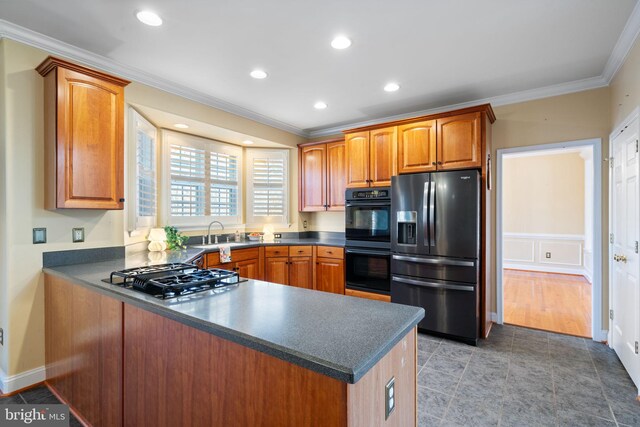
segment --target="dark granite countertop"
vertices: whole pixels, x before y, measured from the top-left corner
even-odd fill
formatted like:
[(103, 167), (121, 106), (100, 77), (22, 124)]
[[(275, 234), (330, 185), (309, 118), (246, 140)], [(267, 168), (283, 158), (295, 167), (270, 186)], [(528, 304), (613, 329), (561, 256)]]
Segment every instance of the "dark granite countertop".
[[(328, 293), (253, 280), (214, 291), (163, 301), (142, 293), (102, 282), (113, 271), (149, 264), (191, 261), (205, 250), (190, 248), (183, 251), (166, 251), (166, 258), (156, 259), (158, 253), (143, 252), (114, 260), (44, 268), (45, 273), (57, 276), (93, 290), (215, 335), (345, 382), (355, 383), (371, 368), (424, 317), (424, 309)], [(312, 239), (296, 239), (272, 244), (322, 244)], [(331, 245), (341, 246), (333, 241)]]

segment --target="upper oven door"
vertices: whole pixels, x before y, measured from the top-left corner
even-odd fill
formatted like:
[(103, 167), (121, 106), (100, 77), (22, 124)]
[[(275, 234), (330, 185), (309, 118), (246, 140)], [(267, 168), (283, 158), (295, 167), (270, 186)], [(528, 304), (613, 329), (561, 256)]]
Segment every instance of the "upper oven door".
[(345, 208), (346, 214), (346, 223), (345, 236), (347, 240), (364, 240), (386, 242), (390, 242), (390, 219), (391, 209), (389, 201), (354, 202), (348, 201)]

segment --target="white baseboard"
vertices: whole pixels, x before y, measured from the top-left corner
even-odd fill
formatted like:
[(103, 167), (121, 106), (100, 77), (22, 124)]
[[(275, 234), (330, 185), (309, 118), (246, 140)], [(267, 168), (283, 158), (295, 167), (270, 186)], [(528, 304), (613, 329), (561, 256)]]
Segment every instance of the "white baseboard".
[(8, 377), (2, 369), (0, 369), (0, 392), (4, 394), (11, 393), (38, 383), (44, 381), (46, 378), (45, 366), (42, 366), (37, 368), (14, 375)]
[(593, 283), (592, 273), (590, 272), (585, 268), (582, 274), (585, 278), (590, 284), (594, 284)]
[(601, 342), (608, 341), (609, 341), (608, 336), (608, 330), (602, 330), (598, 333), (594, 334), (593, 341)]
[(586, 277), (586, 273), (584, 268), (579, 268), (559, 267), (551, 265), (540, 266), (538, 265), (529, 264), (509, 263), (505, 262), (502, 268), (507, 269), (524, 270), (541, 272), (556, 273), (564, 274), (581, 275)]

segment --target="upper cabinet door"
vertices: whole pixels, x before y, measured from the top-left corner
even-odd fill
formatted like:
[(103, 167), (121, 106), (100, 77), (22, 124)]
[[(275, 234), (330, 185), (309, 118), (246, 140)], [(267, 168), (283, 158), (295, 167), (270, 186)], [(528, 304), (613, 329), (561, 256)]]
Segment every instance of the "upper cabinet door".
[(46, 205), (47, 209), (66, 208), (97, 209), (123, 209), (124, 199), (124, 87), (128, 82), (124, 80), (50, 57), (37, 68), (45, 78), (45, 145)]
[(299, 197), (300, 211), (322, 211), (326, 210), (326, 170), (325, 166), (326, 162), (327, 148), (326, 144), (320, 144), (300, 148), (300, 178)]
[(398, 126), (398, 173), (405, 173), (426, 172), (436, 170), (436, 120), (430, 120)]
[(334, 211), (341, 211), (345, 209), (346, 172), (347, 168), (346, 157), (346, 150), (344, 141), (327, 143), (327, 203), (327, 210)]
[(437, 148), (438, 170), (454, 169), (477, 168), (481, 167), (481, 113), (471, 113), (462, 115), (445, 118), (437, 120)]
[(347, 172), (347, 188), (360, 188), (369, 187), (369, 133), (365, 131), (346, 135)]
[(396, 174), (395, 166), (397, 142), (397, 127), (393, 126), (388, 128), (372, 130), (370, 133), (370, 161), (369, 174), (371, 186), (376, 187), (380, 186), (382, 187), (391, 185), (391, 177)]

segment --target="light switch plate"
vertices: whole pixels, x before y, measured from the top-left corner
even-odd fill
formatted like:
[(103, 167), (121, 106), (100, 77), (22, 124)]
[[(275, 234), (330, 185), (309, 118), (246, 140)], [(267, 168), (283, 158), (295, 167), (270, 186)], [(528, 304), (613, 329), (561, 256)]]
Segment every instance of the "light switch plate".
[(385, 387), (385, 420), (389, 418), (390, 414), (394, 411), (396, 405), (395, 384), (395, 377), (392, 377)]
[(46, 243), (47, 239), (47, 235), (46, 228), (33, 228), (33, 244), (41, 244)]
[(84, 242), (85, 236), (84, 232), (84, 228), (73, 228), (72, 231), (72, 239), (73, 243)]

